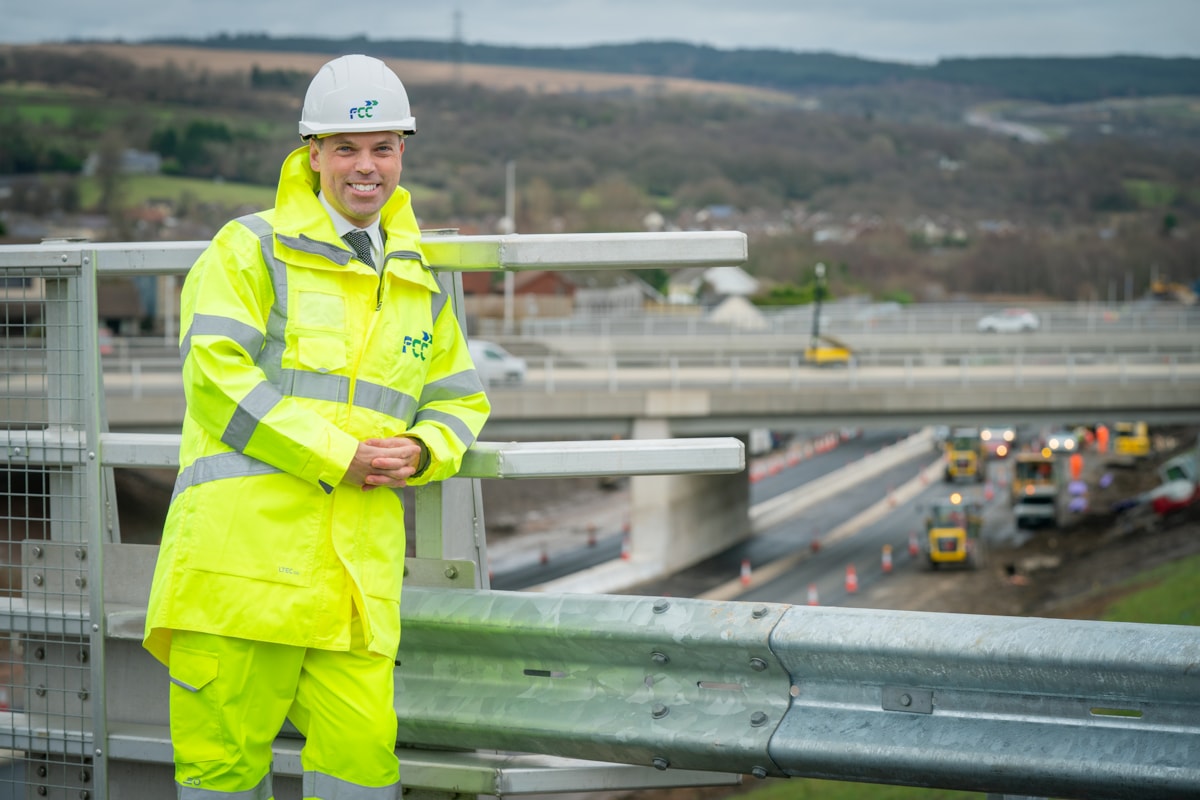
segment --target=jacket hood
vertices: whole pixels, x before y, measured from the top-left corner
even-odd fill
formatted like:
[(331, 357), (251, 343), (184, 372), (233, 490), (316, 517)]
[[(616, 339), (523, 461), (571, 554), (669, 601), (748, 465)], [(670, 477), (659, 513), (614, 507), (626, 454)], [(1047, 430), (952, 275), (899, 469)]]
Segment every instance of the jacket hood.
[[(302, 234), (325, 241), (335, 241), (338, 237), (325, 209), (316, 198), (320, 188), (320, 175), (310, 167), (309, 146), (305, 144), (291, 152), (283, 163), (277, 192), (275, 221), (276, 233), (283, 236), (297, 237)], [(411, 194), (400, 185), (380, 210), (380, 223), (387, 240), (388, 251), (402, 248), (415, 250), (419, 247), (420, 237), (412, 233), (418, 229), (411, 203)]]

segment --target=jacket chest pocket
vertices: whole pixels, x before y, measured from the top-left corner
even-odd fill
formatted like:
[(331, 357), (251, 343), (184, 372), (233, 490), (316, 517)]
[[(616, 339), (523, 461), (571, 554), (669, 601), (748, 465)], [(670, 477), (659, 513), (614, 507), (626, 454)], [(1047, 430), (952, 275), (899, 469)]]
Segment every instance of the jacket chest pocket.
[(293, 315), (291, 321), (297, 362), (301, 368), (323, 373), (342, 371), (349, 362), (350, 332), (348, 328), (347, 306), (345, 297), (333, 293), (314, 291), (299, 291), (296, 296)]

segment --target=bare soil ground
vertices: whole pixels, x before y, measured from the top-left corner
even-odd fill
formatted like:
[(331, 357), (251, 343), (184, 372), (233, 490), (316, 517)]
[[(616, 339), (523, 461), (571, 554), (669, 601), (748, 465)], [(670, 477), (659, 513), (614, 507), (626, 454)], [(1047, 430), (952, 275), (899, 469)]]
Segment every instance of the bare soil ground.
[[(1091, 456), (1087, 471), (1089, 509), (1074, 523), (1065, 528), (1037, 531), (1021, 545), (991, 548), (985, 568), (977, 572), (916, 573), (896, 576), (899, 580), (882, 582), (861, 598), (861, 606), (927, 611), (1085, 619), (1095, 619), (1118, 597), (1143, 587), (1129, 581), (1157, 566), (1200, 553), (1200, 507), (1194, 506), (1167, 519), (1143, 517), (1151, 526), (1134, 525), (1135, 515), (1114, 513), (1114, 504), (1155, 487), (1160, 482), (1155, 471), (1159, 463), (1196, 443), (1196, 428), (1175, 428), (1159, 438), (1166, 446), (1138, 468), (1107, 467), (1100, 455)], [(1102, 489), (1098, 479), (1106, 472), (1112, 482)]]

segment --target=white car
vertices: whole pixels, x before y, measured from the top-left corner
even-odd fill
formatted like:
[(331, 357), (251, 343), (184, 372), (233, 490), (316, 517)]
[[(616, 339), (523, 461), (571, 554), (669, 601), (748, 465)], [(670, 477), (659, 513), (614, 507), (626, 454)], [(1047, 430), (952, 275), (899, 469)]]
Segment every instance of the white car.
[(525, 381), (527, 366), (525, 360), (513, 355), (499, 345), (489, 341), (473, 339), (468, 341), (469, 350), (477, 371), (485, 385), (498, 384), (521, 384)]
[(977, 331), (988, 333), (1016, 333), (1039, 330), (1040, 326), (1040, 321), (1036, 314), (1026, 309), (1018, 308), (1009, 308), (983, 317), (977, 323)]

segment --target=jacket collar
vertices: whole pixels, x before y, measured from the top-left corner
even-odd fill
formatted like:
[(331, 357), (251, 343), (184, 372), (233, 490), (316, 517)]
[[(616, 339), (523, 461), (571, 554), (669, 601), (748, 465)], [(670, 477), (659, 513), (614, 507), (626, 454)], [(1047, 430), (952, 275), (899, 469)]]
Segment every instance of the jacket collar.
[[(277, 194), (275, 224), (277, 232), (285, 236), (298, 237), (303, 233), (310, 237), (333, 243), (338, 239), (333, 222), (317, 197), (320, 187), (320, 177), (309, 165), (308, 144), (291, 152), (283, 163)], [(402, 187), (398, 187), (382, 208), (379, 223), (386, 240), (388, 250), (419, 250), (420, 234), (411, 205), (410, 193)]]
[[(277, 193), (274, 223), (277, 240), (285, 244), (307, 240), (310, 246), (303, 248), (306, 252), (319, 252), (342, 267), (349, 261), (350, 252), (338, 236), (333, 221), (317, 196), (320, 189), (320, 175), (310, 167), (308, 145), (304, 144), (290, 153), (283, 163)], [(412, 207), (410, 192), (398, 186), (381, 210), (379, 224), (385, 239), (387, 252), (405, 251), (420, 254), (420, 233)], [(437, 285), (426, 267), (421, 283)], [(405, 276), (412, 280), (417, 276)]]

